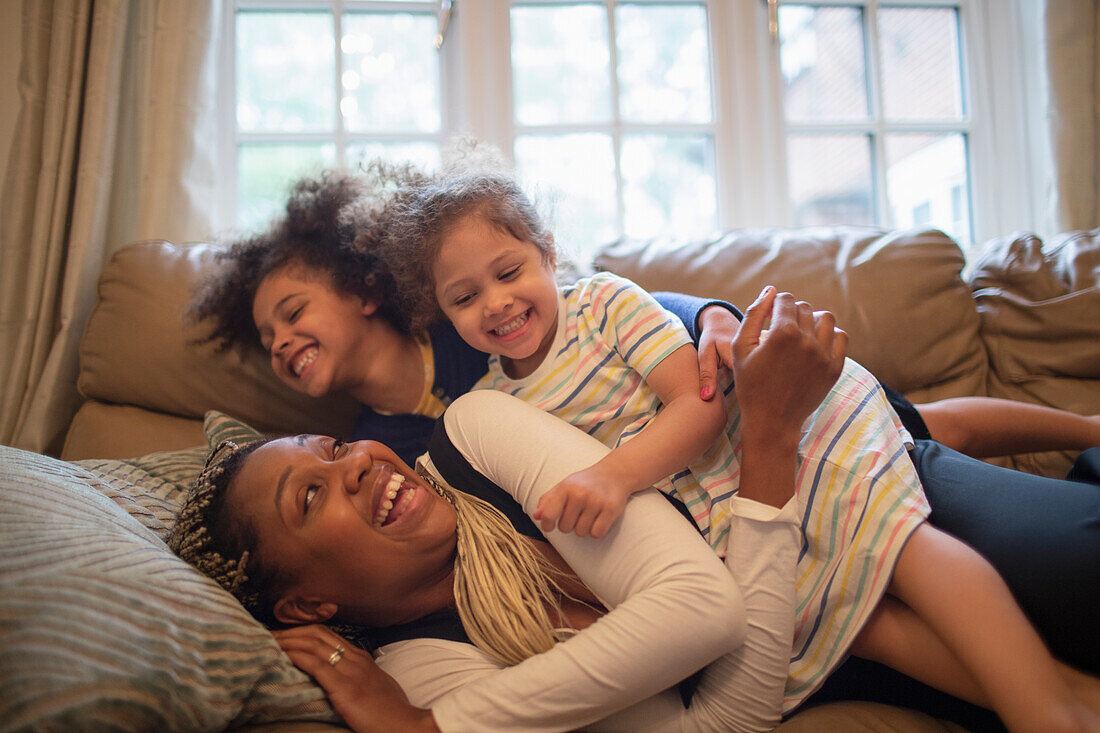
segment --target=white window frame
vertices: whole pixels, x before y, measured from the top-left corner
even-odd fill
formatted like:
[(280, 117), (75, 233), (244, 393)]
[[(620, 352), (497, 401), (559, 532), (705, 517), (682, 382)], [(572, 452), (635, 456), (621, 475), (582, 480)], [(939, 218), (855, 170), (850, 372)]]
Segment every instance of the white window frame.
[[(346, 164), (346, 145), (357, 138), (364, 137), (373, 140), (428, 141), (440, 144), (447, 138), (450, 121), (448, 115), (452, 85), (445, 80), (446, 56), (441, 59), (440, 80), (440, 102), (441, 124), (439, 133), (371, 133), (364, 136), (347, 132), (340, 112), (343, 60), (339, 42), (342, 37), (342, 15), (348, 11), (423, 12), (435, 4), (436, 0), (409, 0), (404, 2), (364, 0), (225, 0), (222, 4), (222, 46), (219, 51), (220, 84), (218, 90), (220, 120), (219, 156), (223, 162), (217, 222), (224, 228), (233, 228), (238, 204), (237, 177), (238, 147), (241, 142), (270, 142), (299, 141), (332, 142), (335, 146), (335, 165), (340, 168)], [(334, 106), (335, 128), (332, 133), (238, 133), (236, 125), (236, 12), (241, 11), (280, 11), (284, 12), (330, 10), (334, 16)]]
[[(1046, 130), (1040, 107), (1042, 92), (1041, 53), (1024, 18), (1034, 0), (959, 0), (960, 49), (963, 57), (963, 85), (968, 92), (967, 121), (972, 237), (977, 244), (1018, 229), (1041, 231), (1045, 211), (1042, 187)], [(704, 0), (710, 24), (718, 226), (724, 228), (792, 225), (788, 196), (778, 45), (767, 34), (769, 10), (767, 0)], [(453, 14), (441, 54), (442, 135), (465, 134), (492, 143), (510, 156), (516, 134), (513, 123), (508, 0), (454, 0)], [(219, 99), (222, 116), (222, 205), (217, 222), (232, 228), (237, 186), (234, 87), (234, 13), (237, 8), (288, 10), (307, 5), (299, 0), (225, 0)], [(950, 4), (941, 0), (870, 0), (877, 6), (941, 7)], [(825, 5), (861, 4), (851, 0), (790, 0), (796, 2)], [(337, 10), (362, 6), (352, 0), (337, 0)], [(400, 3), (386, 2), (378, 6), (398, 10)], [(879, 201), (881, 216), (889, 217), (889, 208)], [(337, 156), (344, 154), (338, 139)], [(882, 185), (875, 196), (884, 197)]]

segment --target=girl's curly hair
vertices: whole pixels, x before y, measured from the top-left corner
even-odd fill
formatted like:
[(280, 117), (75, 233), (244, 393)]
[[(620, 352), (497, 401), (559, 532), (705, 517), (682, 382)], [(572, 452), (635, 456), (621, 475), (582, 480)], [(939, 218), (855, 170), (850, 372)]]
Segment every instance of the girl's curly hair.
[(196, 287), (185, 315), (188, 323), (211, 323), (210, 331), (196, 339), (197, 343), (215, 343), (220, 352), (231, 348), (260, 347), (259, 334), (252, 317), (252, 307), (257, 289), (266, 276), (287, 265), (296, 265), (328, 278), (336, 291), (379, 302), (378, 313), (400, 330), (408, 332), (408, 319), (403, 316), (393, 277), (376, 251), (380, 234), (378, 216), (387, 201), (399, 187), (419, 181), (423, 176), (412, 167), (374, 161), (358, 174), (332, 170), (317, 177), (300, 179), (292, 188), (284, 213), (260, 233), (232, 242), (218, 256), (218, 268)]
[[(418, 331), (445, 318), (435, 297), (432, 267), (445, 236), (468, 215), (478, 215), (487, 223), (519, 240), (533, 244), (541, 251), (545, 263), (556, 257), (552, 234), (533, 203), (514, 176), (506, 170), (497, 151), (469, 142), (457, 154), (457, 158), (437, 174), (420, 176), (407, 182), (389, 201), (380, 216), (380, 226), (373, 232), (364, 232), (356, 241), (359, 248), (374, 247), (385, 260), (393, 276), (404, 312), (412, 328)], [(379, 237), (374, 242), (368, 241), (370, 236)]]

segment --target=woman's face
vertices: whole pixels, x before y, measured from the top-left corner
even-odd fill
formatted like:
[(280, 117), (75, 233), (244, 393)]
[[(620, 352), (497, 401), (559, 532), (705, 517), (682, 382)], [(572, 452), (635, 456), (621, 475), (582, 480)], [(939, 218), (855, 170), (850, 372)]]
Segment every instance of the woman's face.
[(253, 319), (260, 334), (262, 347), (270, 354), (272, 368), (280, 380), (295, 390), (317, 398), (333, 391), (355, 389), (358, 372), (352, 367), (363, 362), (364, 349), (370, 348), (371, 329), (368, 319), (377, 309), (377, 304), (336, 290), (326, 274), (312, 271), (293, 263), (272, 271), (260, 283), (253, 301)]
[(275, 606), (276, 617), (287, 624), (323, 621), (338, 611), (340, 620), (384, 626), (410, 621), (449, 605), (453, 600), (453, 573), (457, 521), (453, 507), (438, 495), (388, 448), (372, 440), (345, 444), (328, 437), (305, 435), (280, 439), (264, 445), (248, 456), (230, 485), (227, 499), (232, 515), (250, 518), (257, 532), (259, 561), (294, 580)]

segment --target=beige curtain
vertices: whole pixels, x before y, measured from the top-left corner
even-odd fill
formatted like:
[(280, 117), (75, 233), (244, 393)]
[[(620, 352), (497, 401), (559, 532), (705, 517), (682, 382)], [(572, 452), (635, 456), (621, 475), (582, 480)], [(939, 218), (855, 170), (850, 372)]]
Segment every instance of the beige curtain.
[(1100, 228), (1100, 88), (1100, 4), (1093, 0), (1047, 0), (1043, 3), (1047, 74), (1049, 86), (1048, 120), (1053, 160), (1053, 177), (1050, 201), (1050, 214), (1056, 231)]
[(95, 285), (101, 267), (116, 249), (131, 241), (152, 237), (186, 241), (208, 237), (214, 200), (215, 74), (219, 0), (25, 0), (23, 7), (23, 56), (18, 80), (21, 108), (0, 202), (0, 443), (56, 454), (80, 398), (75, 387), (78, 340), (95, 298)]

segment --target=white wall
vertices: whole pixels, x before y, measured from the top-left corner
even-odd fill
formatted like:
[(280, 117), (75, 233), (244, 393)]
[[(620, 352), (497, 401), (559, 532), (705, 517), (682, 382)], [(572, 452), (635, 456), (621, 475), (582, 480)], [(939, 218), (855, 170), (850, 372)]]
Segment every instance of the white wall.
[(0, 161), (6, 170), (20, 105), (17, 87), (17, 82), (22, 49), (22, 0), (0, 0)]

